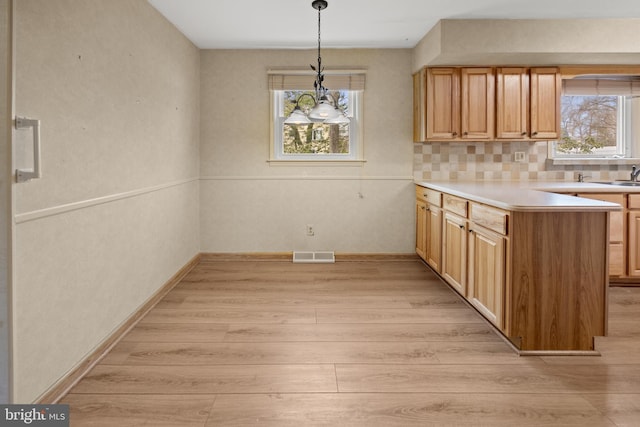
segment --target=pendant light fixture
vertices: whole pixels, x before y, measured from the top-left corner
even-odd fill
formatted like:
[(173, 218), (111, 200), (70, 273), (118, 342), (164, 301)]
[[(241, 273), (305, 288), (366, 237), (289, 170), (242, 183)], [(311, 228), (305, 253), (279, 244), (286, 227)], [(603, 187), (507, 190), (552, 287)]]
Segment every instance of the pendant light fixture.
[[(311, 5), (318, 11), (318, 51), (317, 66), (310, 65), (311, 69), (316, 72), (316, 77), (314, 84), (315, 97), (308, 94), (303, 94), (296, 100), (296, 104), (292, 112), (284, 122), (286, 124), (308, 124), (314, 122), (321, 122), (335, 124), (349, 123), (349, 120), (339, 108), (336, 99), (332, 96), (324, 85), (324, 78), (321, 54), (321, 11), (327, 8), (328, 4), (327, 0), (314, 0)], [(304, 95), (313, 98), (314, 106), (306, 115), (300, 107), (299, 102)]]

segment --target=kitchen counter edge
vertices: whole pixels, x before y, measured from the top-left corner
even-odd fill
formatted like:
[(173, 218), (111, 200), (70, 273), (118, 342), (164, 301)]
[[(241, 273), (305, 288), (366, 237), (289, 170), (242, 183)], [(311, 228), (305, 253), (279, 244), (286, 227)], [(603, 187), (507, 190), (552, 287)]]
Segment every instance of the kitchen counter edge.
[(640, 193), (640, 188), (629, 188), (604, 184), (590, 183), (544, 182), (489, 182), (485, 181), (469, 182), (437, 181), (415, 181), (416, 185), (506, 210), (518, 212), (534, 212), (555, 211), (559, 212), (576, 211), (619, 211), (623, 208), (619, 204), (583, 198), (565, 194), (557, 194), (557, 192), (570, 193)]

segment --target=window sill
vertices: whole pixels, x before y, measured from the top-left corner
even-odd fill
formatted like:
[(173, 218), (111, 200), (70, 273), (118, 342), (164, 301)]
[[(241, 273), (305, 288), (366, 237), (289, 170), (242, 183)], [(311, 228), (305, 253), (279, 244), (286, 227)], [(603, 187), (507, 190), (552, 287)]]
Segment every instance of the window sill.
[(632, 165), (640, 163), (640, 158), (548, 158), (547, 163), (551, 165)]
[(362, 167), (366, 161), (365, 159), (359, 160), (320, 160), (322, 159), (314, 160), (296, 160), (270, 159), (266, 161), (271, 165), (269, 166), (324, 166), (322, 167), (331, 166), (347, 166)]

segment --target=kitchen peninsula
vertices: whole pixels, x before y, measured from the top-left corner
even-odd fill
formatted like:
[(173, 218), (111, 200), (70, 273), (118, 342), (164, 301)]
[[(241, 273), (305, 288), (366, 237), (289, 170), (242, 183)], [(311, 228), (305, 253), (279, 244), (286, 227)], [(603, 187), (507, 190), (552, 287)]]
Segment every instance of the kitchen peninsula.
[(521, 354), (580, 354), (594, 352), (594, 337), (606, 335), (610, 213), (622, 210), (620, 204), (549, 192), (572, 193), (576, 190), (564, 183), (439, 182), (416, 182), (416, 251), (426, 263), (500, 331)]

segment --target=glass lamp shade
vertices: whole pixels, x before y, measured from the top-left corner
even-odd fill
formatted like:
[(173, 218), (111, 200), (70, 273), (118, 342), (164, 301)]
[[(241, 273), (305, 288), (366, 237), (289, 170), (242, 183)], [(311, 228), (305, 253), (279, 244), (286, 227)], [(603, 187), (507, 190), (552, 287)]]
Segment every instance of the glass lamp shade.
[(323, 97), (309, 113), (309, 118), (316, 120), (326, 120), (333, 119), (337, 117), (339, 112), (325, 97)]
[(325, 123), (330, 124), (346, 124), (350, 123), (350, 120), (343, 112), (336, 108), (337, 116), (334, 118), (326, 120)]
[(286, 124), (308, 124), (312, 122), (309, 119), (302, 111), (297, 105), (289, 116), (284, 122)]

